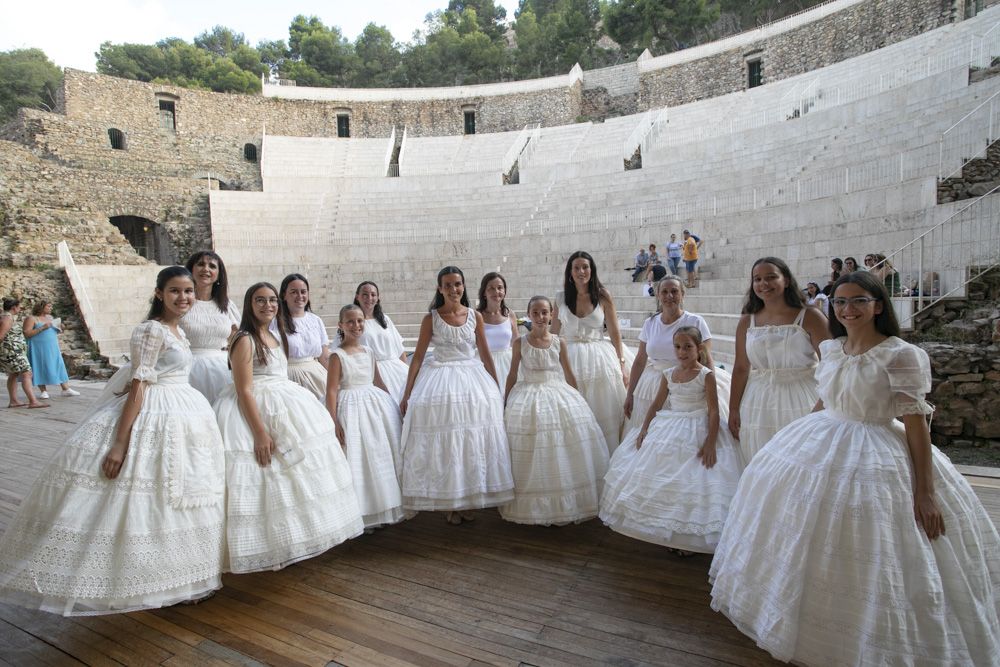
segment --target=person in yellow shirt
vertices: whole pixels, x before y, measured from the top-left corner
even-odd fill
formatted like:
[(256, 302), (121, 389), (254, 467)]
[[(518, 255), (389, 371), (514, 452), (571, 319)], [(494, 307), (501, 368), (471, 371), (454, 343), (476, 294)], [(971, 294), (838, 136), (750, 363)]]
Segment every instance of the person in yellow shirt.
[(682, 258), (686, 266), (687, 287), (692, 288), (697, 286), (697, 262), (699, 258), (699, 249), (703, 242), (695, 236), (691, 234), (689, 230), (683, 230)]

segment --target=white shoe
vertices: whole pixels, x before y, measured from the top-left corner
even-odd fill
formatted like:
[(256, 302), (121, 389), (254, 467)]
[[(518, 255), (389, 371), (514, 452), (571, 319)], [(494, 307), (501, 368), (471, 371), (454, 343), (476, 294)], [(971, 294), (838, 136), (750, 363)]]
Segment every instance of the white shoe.
[(71, 388), (67, 388), (61, 392), (61, 396), (65, 397), (78, 396), (81, 394), (79, 392)]
[(48, 400), (50, 397), (47, 391), (42, 391), (39, 396), (39, 398), (46, 400)]

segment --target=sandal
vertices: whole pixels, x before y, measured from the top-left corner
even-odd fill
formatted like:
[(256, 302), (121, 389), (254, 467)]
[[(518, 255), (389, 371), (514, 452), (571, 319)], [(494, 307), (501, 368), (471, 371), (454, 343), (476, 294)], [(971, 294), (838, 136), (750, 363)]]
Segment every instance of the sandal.
[(451, 525), (459, 525), (462, 523), (462, 519), (458, 512), (448, 512), (446, 515), (446, 522)]
[(29, 404), (25, 403), (9, 403), (7, 407), (10, 408), (18, 408), (25, 407)]
[(36, 403), (38, 404), (31, 404), (27, 405), (28, 409), (34, 409), (49, 408), (51, 404), (40, 403)]

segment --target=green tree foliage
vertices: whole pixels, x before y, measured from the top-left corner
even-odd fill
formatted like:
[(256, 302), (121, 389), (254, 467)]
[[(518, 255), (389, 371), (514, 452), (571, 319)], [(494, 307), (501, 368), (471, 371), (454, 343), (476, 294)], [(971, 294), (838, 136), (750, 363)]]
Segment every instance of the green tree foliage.
[(391, 87), (399, 85), (400, 73), (398, 69), (402, 59), (400, 49), (388, 28), (369, 23), (355, 42), (354, 48), (359, 64), (353, 84), (356, 87)]
[(0, 125), (15, 117), (18, 109), (23, 107), (50, 110), (54, 109), (57, 92), (62, 83), (62, 71), (46, 57), (41, 49), (19, 49), (0, 53)]
[(501, 39), (491, 39), (490, 35), (482, 30), (479, 15), (470, 2), (460, 11), (441, 11), (430, 14), (426, 21), (427, 31), (418, 34), (416, 42), (402, 54), (400, 67), (401, 81), (408, 86), (447, 86), (484, 83), (502, 80), (510, 77), (510, 56), (505, 42)]
[(659, 53), (674, 51), (696, 44), (699, 36), (707, 30), (719, 17), (718, 3), (707, 0), (619, 0), (610, 4), (605, 11), (605, 28), (609, 36), (634, 55), (647, 48)]
[(577, 62), (585, 69), (604, 66), (616, 60), (617, 54), (609, 53), (597, 45), (600, 34), (601, 6), (597, 0), (521, 0), (514, 26), (516, 36), (515, 71), (518, 77), (543, 76), (567, 73)]

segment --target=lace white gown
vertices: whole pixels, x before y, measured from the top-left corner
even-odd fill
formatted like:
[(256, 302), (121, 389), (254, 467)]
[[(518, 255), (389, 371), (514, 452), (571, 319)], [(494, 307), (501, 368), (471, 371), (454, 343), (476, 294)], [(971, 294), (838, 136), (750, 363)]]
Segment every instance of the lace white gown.
[(808, 334), (801, 326), (807, 309), (802, 309), (792, 325), (757, 326), (753, 314), (746, 335), (746, 351), (751, 369), (740, 406), (740, 445), (745, 463), (749, 463), (759, 450), (785, 425), (811, 412), (818, 398), (815, 375), (817, 357)]
[(363, 522), (349, 467), (336, 436), (334, 424), (324, 405), (304, 388), (288, 379), (285, 357), (282, 348), (269, 349), (269, 364), (260, 366), (254, 354), (252, 394), (265, 426), (276, 446), (277, 453), (268, 467), (261, 467), (255, 459), (253, 434), (240, 411), (234, 385), (227, 386), (214, 405), (225, 448), (226, 470), (229, 571), (240, 573), (276, 569), (319, 554), (363, 532)]
[[(698, 329), (702, 336), (702, 341), (711, 341), (711, 333), (703, 317), (693, 313), (683, 312), (677, 321), (664, 325), (658, 312), (645, 320), (638, 339), (646, 345), (647, 363), (633, 392), (633, 406), (631, 416), (625, 421), (624, 438), (632, 428), (640, 429), (646, 414), (658, 391), (663, 372), (677, 364), (676, 356), (673, 345), (673, 336), (680, 327), (693, 327)], [(712, 370), (715, 372), (720, 418), (725, 423), (728, 419), (728, 411), (731, 383), (731, 373), (718, 367)]]
[(696, 377), (684, 383), (673, 382), (673, 369), (664, 372), (669, 388), (667, 402), (651, 422), (641, 448), (636, 450), (639, 428), (630, 431), (612, 458), (601, 503), (600, 518), (615, 531), (637, 539), (673, 548), (704, 553), (714, 553), (742, 472), (742, 461), (738, 447), (721, 419), (716, 444), (717, 463), (706, 469), (697, 455), (708, 434), (705, 380), (711, 370), (703, 367)]
[(345, 450), (364, 523), (366, 528), (398, 522), (404, 518), (401, 490), (397, 474), (401, 431), (401, 419), (398, 404), (385, 392), (374, 385), (375, 362), (373, 353), (369, 350), (356, 354), (349, 354), (338, 348), (333, 351), (341, 361), (341, 377), (337, 399), (337, 415), (345, 436)]
[[(320, 317), (308, 311), (301, 316), (293, 319), (296, 332), (287, 334), (288, 350), (288, 378), (305, 388), (319, 400), (325, 402), (327, 370), (318, 360), (322, 353), (322, 348), (331, 344), (325, 326)], [(279, 338), (276, 319), (269, 325), (272, 334)]]
[(500, 507), (500, 514), (506, 520), (518, 523), (547, 525), (586, 521), (597, 516), (603, 479), (608, 467), (608, 454), (603, 434), (581, 394), (567, 383), (559, 359), (560, 339), (553, 335), (550, 347), (543, 349), (533, 347), (525, 336), (521, 336), (521, 376), (509, 395), (505, 412), (505, 423), (509, 440), (514, 481), (514, 500)]
[(443, 322), (436, 310), (431, 311), (434, 355), (422, 364), (409, 400), (403, 426), (401, 481), (405, 508), (412, 510), (466, 510), (500, 505), (513, 499), (513, 481), (508, 443), (503, 420), (503, 401), (497, 384), (476, 356), (475, 336), (476, 314), (470, 307), (467, 322), (458, 328)]
[(924, 397), (931, 387), (930, 365), (926, 352), (899, 339), (890, 338), (863, 354), (850, 357), (843, 352), (843, 339), (823, 342), (817, 376), (825, 410), (805, 416), (782, 429), (756, 456), (744, 472), (710, 571), (714, 609), (724, 612), (737, 627), (778, 659), (806, 665), (996, 665), (1000, 654), (1000, 537), (970, 485), (938, 449), (931, 447), (935, 497), (947, 532), (932, 542), (913, 518), (913, 469), (902, 424), (893, 417), (932, 412)]
[(193, 360), (189, 377), (190, 384), (207, 398), (210, 404), (214, 402), (223, 388), (232, 383), (232, 376), (229, 368), (226, 347), (233, 325), (239, 326), (240, 320), (240, 312), (231, 300), (225, 312), (219, 310), (214, 301), (206, 301), (196, 300), (190, 311), (182, 317), (179, 325), (190, 343)]
[(409, 367), (401, 358), (404, 352), (403, 338), (389, 316), (383, 314), (387, 327), (383, 328), (376, 319), (366, 319), (364, 333), (360, 339), (360, 343), (372, 351), (378, 364), (379, 374), (391, 396), (398, 405), (405, 390)]
[(167, 326), (152, 320), (140, 324), (131, 335), (131, 363), (119, 370), (118, 387), (126, 386), (132, 379), (144, 381), (143, 402), (131, 432), (129, 448), (117, 479), (108, 480), (101, 471), (101, 463), (112, 445), (126, 395), (105, 394), (44, 469), (0, 540), (0, 596), (5, 601), (68, 616), (114, 613), (161, 607), (200, 597), (221, 587), (225, 539), (225, 473), (220, 433), (207, 400), (187, 382), (192, 357), (185, 338), (176, 338)]
[[(559, 319), (562, 326), (560, 333), (565, 339), (571, 368), (577, 382), (577, 386), (597, 420), (604, 434), (609, 454), (614, 452), (620, 441), (620, 431), (623, 425), (626, 390), (623, 381), (621, 364), (613, 346), (604, 336), (604, 310), (600, 302), (587, 317), (580, 318), (573, 314), (565, 303), (564, 295), (559, 293)], [(632, 361), (626, 354), (626, 368)]]

